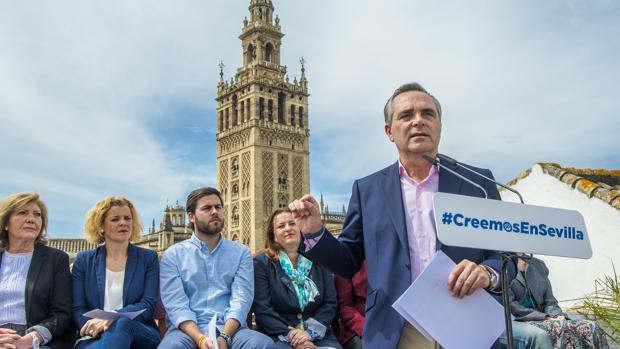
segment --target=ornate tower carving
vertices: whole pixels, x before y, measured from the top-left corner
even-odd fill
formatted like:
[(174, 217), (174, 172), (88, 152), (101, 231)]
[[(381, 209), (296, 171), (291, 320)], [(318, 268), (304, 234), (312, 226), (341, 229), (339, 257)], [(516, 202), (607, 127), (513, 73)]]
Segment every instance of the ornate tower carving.
[(223, 63), (220, 64), (220, 79), (217, 86), (217, 147), (216, 151), (217, 165), (217, 185), (223, 196), (226, 222), (225, 231), (228, 238), (247, 244), (254, 253), (264, 246), (263, 234), (265, 222), (274, 209), (287, 206), (291, 200), (309, 192), (309, 173), (308, 84), (305, 74), (305, 60), (300, 60), (302, 67), (299, 81), (295, 78), (293, 83), (289, 82), (286, 66), (280, 64), (280, 53), (283, 34), (271, 0), (251, 0), (249, 7), (250, 16), (245, 18), (240, 37), (244, 63), (230, 80), (224, 78)]

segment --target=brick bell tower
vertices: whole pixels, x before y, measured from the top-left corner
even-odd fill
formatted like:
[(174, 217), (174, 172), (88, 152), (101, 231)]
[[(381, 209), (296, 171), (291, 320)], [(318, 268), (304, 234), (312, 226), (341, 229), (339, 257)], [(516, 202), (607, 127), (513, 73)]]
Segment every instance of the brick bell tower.
[(275, 208), (287, 206), (290, 201), (310, 192), (309, 174), (308, 84), (305, 74), (305, 60), (301, 59), (301, 72), (299, 81), (295, 77), (291, 83), (287, 74), (287, 67), (281, 64), (281, 47), (283, 35), (278, 15), (274, 16), (274, 7), (271, 0), (251, 0), (249, 7), (250, 17), (244, 19), (240, 38), (242, 47), (243, 63), (229, 80), (224, 78), (224, 64), (220, 62), (220, 79), (217, 86), (217, 131), (216, 135), (217, 185), (223, 194), (225, 221), (225, 234), (229, 239), (248, 245), (253, 253), (263, 248), (265, 223)]

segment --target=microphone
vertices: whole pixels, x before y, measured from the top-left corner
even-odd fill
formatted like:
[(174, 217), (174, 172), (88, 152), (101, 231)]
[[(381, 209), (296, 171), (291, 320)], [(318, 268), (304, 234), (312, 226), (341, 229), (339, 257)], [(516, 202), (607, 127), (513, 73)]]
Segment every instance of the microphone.
[(514, 189), (507, 186), (501, 183), (500, 183), (489, 177), (472, 169), (468, 166), (460, 163), (456, 160), (450, 157), (443, 154), (438, 153), (437, 158), (444, 162), (448, 163), (455, 167), (459, 167), (468, 171), (493, 183), (514, 193), (518, 196), (521, 203), (524, 204), (524, 201), (520, 193)]
[(481, 190), (484, 194), (484, 198), (488, 198), (488, 194), (487, 192), (483, 187), (462, 175), (446, 166), (441, 163), (438, 159), (431, 157), (427, 155), (422, 155), (422, 158), (427, 161), (433, 165), (436, 165), (440, 167), (440, 168), (449, 172), (461, 179), (467, 182)]

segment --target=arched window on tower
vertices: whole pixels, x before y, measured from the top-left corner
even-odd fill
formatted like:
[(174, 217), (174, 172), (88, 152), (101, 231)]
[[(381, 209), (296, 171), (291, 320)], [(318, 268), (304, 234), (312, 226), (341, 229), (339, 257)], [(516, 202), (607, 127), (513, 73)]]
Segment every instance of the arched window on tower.
[(278, 178), (278, 190), (283, 191), (287, 191), (288, 189), (288, 180), (286, 172), (281, 172), (279, 177)]
[(282, 197), (279, 199), (279, 203), (278, 207), (281, 208), (287, 208), (289, 203), (288, 204), (288, 200), (284, 197)]
[(273, 60), (273, 53), (274, 49), (272, 44), (271, 43), (267, 43), (265, 47), (264, 56), (264, 60), (268, 62), (272, 62)]
[(238, 199), (239, 195), (239, 189), (238, 184), (233, 184), (232, 189), (232, 195), (231, 199), (234, 200)]
[(269, 121), (273, 121), (273, 101), (274, 100), (270, 99), (268, 101), (268, 107), (267, 116)]
[(240, 123), (244, 123), (245, 121), (245, 102), (243, 101), (241, 101), (239, 106), (240, 114)]
[(295, 107), (296, 106), (292, 105), (290, 107), (290, 124), (291, 126), (295, 126)]
[(304, 108), (300, 106), (298, 109), (299, 111), (298, 115), (299, 119), (299, 125), (300, 127), (304, 127)]
[(232, 125), (233, 127), (237, 125), (238, 125), (238, 99), (237, 95), (233, 95), (232, 100)]
[(228, 129), (230, 126), (229, 109), (230, 108), (226, 108), (225, 113), (225, 129)]
[(218, 125), (220, 133), (223, 129), (224, 123), (223, 124), (224, 112), (222, 111), (220, 111), (219, 116)]
[(249, 44), (248, 46), (247, 53), (247, 62), (250, 63), (255, 61), (256, 57), (256, 52), (255, 47), (253, 44)]
[(231, 166), (231, 176), (235, 177), (238, 175), (239, 169), (238, 160), (236, 157), (232, 159)]
[(265, 117), (265, 101), (263, 97), (260, 97), (259, 100), (259, 117), (262, 121)]
[(248, 121), (251, 119), (251, 98), (248, 98), (246, 103), (247, 109), (247, 117), (246, 117)]
[(233, 227), (237, 227), (239, 224), (239, 215), (238, 208), (237, 206), (233, 206), (231, 220), (232, 218), (232, 225)]
[(279, 93), (278, 94), (278, 108), (277, 112), (278, 116), (278, 123), (283, 124), (285, 123), (285, 108), (286, 94), (285, 94), (281, 92)]

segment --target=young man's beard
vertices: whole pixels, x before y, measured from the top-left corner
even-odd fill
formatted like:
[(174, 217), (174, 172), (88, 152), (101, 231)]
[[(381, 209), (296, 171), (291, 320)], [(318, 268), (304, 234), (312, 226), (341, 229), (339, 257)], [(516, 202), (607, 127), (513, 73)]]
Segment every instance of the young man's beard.
[(221, 232), (223, 228), (224, 224), (223, 220), (222, 220), (218, 223), (214, 225), (197, 219), (195, 223), (196, 232), (207, 235), (215, 235)]

